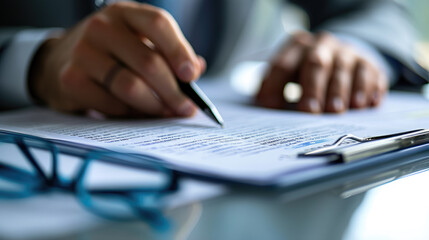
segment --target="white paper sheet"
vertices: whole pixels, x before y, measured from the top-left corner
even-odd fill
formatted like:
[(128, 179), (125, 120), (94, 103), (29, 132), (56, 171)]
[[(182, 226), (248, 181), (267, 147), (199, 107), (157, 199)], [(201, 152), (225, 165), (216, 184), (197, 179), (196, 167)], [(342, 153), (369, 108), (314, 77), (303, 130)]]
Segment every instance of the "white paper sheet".
[(214, 101), (225, 120), (225, 129), (219, 128), (201, 113), (190, 119), (134, 120), (103, 120), (62, 114), (45, 109), (35, 108), (0, 114), (0, 128), (54, 139), (58, 139), (125, 151), (135, 151), (159, 157), (182, 169), (212, 175), (247, 180), (262, 181), (271, 179), (279, 175), (310, 167), (320, 166), (325, 161), (318, 159), (297, 159), (296, 154), (331, 143), (340, 136), (349, 133), (361, 136), (369, 136), (422, 128), (429, 128), (429, 103), (422, 98), (405, 94), (391, 94), (382, 107), (370, 110), (354, 111), (340, 115), (314, 115), (294, 112), (262, 109), (228, 101)]

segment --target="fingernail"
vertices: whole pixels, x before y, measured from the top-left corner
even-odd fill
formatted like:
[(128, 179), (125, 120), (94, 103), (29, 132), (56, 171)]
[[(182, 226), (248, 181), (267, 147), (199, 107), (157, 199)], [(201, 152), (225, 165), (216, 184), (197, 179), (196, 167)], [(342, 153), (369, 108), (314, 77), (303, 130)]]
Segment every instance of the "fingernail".
[(331, 102), (335, 112), (342, 112), (344, 109), (344, 104), (343, 100), (339, 97), (334, 97)]
[(357, 106), (362, 107), (365, 103), (365, 96), (363, 92), (361, 91), (359, 91), (354, 94), (354, 100)]
[(190, 100), (186, 100), (184, 104), (178, 109), (178, 114), (182, 116), (192, 116), (194, 114), (195, 108), (193, 104)]
[(194, 76), (195, 68), (193, 64), (189, 61), (183, 62), (179, 69), (179, 77), (183, 80), (192, 80)]
[(321, 107), (318, 101), (314, 98), (311, 98), (307, 100), (307, 106), (310, 111), (310, 112), (315, 113), (320, 113), (321, 111)]

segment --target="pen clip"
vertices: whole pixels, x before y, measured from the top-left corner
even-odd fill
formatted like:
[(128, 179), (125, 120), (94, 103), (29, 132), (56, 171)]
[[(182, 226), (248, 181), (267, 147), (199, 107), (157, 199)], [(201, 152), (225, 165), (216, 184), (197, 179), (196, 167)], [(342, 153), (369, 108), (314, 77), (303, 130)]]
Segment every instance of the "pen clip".
[[(330, 162), (333, 161), (349, 162), (366, 158), (396, 150), (402, 149), (427, 143), (429, 143), (429, 129), (417, 129), (415, 130), (392, 134), (365, 138), (358, 137), (351, 134), (344, 135), (338, 139), (331, 145), (319, 149), (297, 155), (300, 157), (317, 157), (330, 156), (334, 155), (338, 157), (334, 158), (330, 158)], [(356, 144), (342, 146), (340, 145), (347, 140), (353, 140), (359, 142)]]

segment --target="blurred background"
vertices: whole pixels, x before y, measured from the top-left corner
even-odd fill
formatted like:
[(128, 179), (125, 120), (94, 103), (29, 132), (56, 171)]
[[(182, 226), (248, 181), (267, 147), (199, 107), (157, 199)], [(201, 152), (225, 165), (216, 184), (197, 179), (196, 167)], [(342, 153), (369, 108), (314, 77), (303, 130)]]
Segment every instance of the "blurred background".
[(428, 69), (429, 69), (429, 1), (425, 0), (399, 0), (402, 2), (409, 8), (412, 13), (414, 22), (419, 34), (420, 41), (416, 47), (416, 56), (420, 64)]
[(416, 26), (419, 30), (421, 39), (425, 41), (429, 41), (429, 11), (428, 13), (429, 7), (429, 1), (425, 0), (400, 0), (403, 2), (409, 7), (413, 15)]

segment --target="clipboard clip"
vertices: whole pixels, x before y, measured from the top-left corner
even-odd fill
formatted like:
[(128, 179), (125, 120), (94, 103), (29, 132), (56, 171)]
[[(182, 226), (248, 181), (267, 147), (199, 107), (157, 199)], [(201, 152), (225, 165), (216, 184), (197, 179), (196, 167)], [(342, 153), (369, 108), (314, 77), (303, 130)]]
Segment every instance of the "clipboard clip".
[[(328, 157), (328, 162), (351, 162), (398, 150), (429, 143), (429, 129), (417, 129), (415, 130), (386, 135), (363, 138), (350, 134), (345, 135), (336, 140), (333, 144), (313, 151), (299, 154), (298, 157)], [(340, 146), (347, 140), (353, 140), (358, 143), (348, 145)]]

